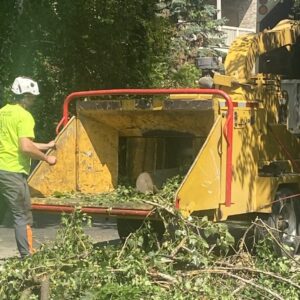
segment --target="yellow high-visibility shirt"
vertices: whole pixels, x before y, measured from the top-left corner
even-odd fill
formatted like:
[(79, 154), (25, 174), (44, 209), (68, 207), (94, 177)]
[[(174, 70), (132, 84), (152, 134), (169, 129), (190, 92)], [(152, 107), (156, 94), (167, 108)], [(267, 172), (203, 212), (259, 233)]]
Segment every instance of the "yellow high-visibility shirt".
[(31, 161), (29, 157), (22, 153), (19, 146), (19, 138), (25, 137), (30, 138), (34, 138), (34, 129), (35, 123), (33, 118), (31, 114), (26, 110), (18, 104), (8, 104), (0, 109), (0, 170), (21, 173), (29, 174), (30, 170), (30, 165)]

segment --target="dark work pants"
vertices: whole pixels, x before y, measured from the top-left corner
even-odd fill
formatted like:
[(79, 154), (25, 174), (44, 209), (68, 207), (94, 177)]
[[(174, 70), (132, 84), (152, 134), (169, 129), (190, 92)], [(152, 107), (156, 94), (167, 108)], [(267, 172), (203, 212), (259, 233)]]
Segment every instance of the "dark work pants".
[(21, 257), (32, 254), (32, 232), (31, 230), (32, 220), (31, 203), (29, 189), (27, 182), (26, 175), (19, 173), (9, 172), (0, 170), (0, 201), (5, 201), (10, 209), (13, 216), (14, 225), (15, 231), (15, 235), (18, 249), (20, 253)]

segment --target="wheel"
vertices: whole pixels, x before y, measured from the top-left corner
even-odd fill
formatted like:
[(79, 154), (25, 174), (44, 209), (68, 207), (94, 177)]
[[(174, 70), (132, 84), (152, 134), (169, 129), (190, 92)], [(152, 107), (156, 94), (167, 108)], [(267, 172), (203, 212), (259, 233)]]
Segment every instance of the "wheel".
[[(119, 236), (122, 241), (125, 241), (129, 234), (133, 233), (139, 229), (143, 224), (145, 220), (136, 219), (132, 219), (118, 218), (117, 221), (117, 228)], [(156, 235), (157, 239), (161, 242), (165, 229), (163, 223), (160, 221), (156, 221), (152, 220), (150, 221), (151, 227), (151, 232)], [(146, 236), (144, 240), (147, 240)]]
[(117, 228), (119, 236), (122, 241), (125, 241), (129, 234), (133, 233), (139, 229), (142, 225), (143, 224), (143, 220), (137, 219), (132, 219), (118, 218), (117, 221)]
[(288, 246), (290, 250), (283, 250), (275, 241), (274, 246), (277, 248), (276, 253), (284, 255), (288, 254), (292, 255), (296, 254), (299, 248), (300, 242), (299, 233), (300, 233), (299, 210), (299, 204), (296, 200), (295, 197), (291, 198), (286, 198), (295, 194), (297, 194), (294, 191), (288, 188), (282, 188), (277, 191), (274, 203), (272, 209), (272, 213), (268, 220), (268, 225), (274, 229), (272, 232), (274, 236), (278, 241), (284, 245)]

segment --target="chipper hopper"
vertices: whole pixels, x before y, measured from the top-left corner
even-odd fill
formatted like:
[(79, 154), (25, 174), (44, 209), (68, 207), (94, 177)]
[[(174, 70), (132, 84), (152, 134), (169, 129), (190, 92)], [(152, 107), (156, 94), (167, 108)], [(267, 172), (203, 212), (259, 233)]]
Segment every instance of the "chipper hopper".
[[(65, 123), (64, 129), (57, 136), (57, 149), (55, 153), (59, 161), (53, 168), (41, 162), (29, 178), (35, 209), (66, 209), (65, 205), (72, 205), (67, 200), (60, 206), (52, 196), (58, 193), (98, 194), (113, 191), (124, 177), (130, 182), (137, 182), (139, 189), (151, 191), (154, 187), (159, 188), (168, 178), (186, 170), (186, 176), (174, 200), (174, 204), (186, 215), (202, 210), (220, 209), (231, 206), (231, 174), (233, 118), (233, 104), (229, 96), (221, 90), (211, 89), (204, 90), (194, 89), (171, 90), (167, 89), (151, 90), (103, 90), (73, 93), (67, 97), (64, 108), (64, 115), (58, 127)], [(127, 207), (119, 207), (117, 202), (108, 207), (87, 207), (81, 202), (82, 210), (108, 213), (112, 215), (141, 215), (149, 213), (148, 209), (142, 209), (129, 202)], [(75, 99), (79, 99), (76, 104), (76, 116), (68, 120), (68, 104)], [(218, 114), (220, 100), (225, 106), (223, 115)], [(112, 95), (122, 95), (121, 99), (108, 98)]]

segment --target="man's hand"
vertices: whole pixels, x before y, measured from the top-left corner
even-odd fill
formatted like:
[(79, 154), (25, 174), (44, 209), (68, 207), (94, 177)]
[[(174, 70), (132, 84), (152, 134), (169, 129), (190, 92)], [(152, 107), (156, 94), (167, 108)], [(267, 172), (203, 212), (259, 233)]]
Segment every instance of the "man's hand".
[[(42, 160), (46, 162), (50, 165), (55, 165), (56, 163), (56, 157), (51, 155), (48, 156), (43, 153), (40, 149), (36, 147), (35, 143), (32, 142), (30, 138), (20, 138), (19, 141), (19, 146), (21, 151), (26, 155), (33, 159), (40, 160)], [(48, 144), (43, 144), (46, 145)]]
[(49, 155), (48, 157), (47, 155), (45, 160), (50, 166), (51, 164), (51, 166), (56, 164), (57, 160), (55, 156)]
[(49, 150), (50, 149), (55, 149), (56, 148), (56, 144), (54, 140), (50, 141), (47, 145)]

